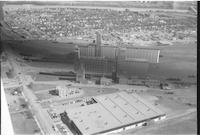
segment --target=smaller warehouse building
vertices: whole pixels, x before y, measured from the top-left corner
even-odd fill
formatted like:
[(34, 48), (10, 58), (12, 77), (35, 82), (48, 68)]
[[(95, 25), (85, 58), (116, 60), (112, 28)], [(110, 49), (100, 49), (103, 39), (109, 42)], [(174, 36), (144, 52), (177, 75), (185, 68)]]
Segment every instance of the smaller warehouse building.
[[(140, 126), (148, 124), (146, 123), (152, 120), (157, 121), (165, 118), (165, 113), (160, 110), (146, 101), (136, 94), (129, 94), (125, 92), (115, 92), (117, 93), (108, 94), (94, 97), (92, 98), (96, 101), (91, 104), (74, 108), (67, 109), (65, 113), (61, 113), (61, 118), (64, 124), (71, 125), (67, 127), (77, 127), (75, 128), (69, 129), (76, 133), (92, 135), (101, 134), (115, 133), (120, 132), (124, 130), (127, 130)], [(72, 125), (69, 124), (72, 123)]]

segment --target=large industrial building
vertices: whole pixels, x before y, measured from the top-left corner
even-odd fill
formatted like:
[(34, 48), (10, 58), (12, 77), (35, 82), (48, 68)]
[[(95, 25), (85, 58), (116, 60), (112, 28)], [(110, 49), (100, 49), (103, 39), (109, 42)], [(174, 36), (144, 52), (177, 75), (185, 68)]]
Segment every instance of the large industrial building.
[(122, 48), (111, 46), (102, 46), (98, 47), (100, 52), (97, 54), (101, 54), (99, 56), (95, 55), (97, 50), (95, 44), (90, 44), (87, 46), (80, 46), (80, 58), (97, 58), (95, 57), (110, 59), (120, 59), (125, 60), (140, 61), (146, 61), (152, 63), (159, 63), (159, 58), (160, 50), (156, 49), (146, 48), (135, 48), (131, 47), (127, 48)]
[(152, 63), (159, 63), (159, 58), (160, 50), (151, 48), (143, 48), (127, 47), (123, 47), (109, 46), (101, 45), (101, 36), (99, 32), (96, 32), (96, 42), (88, 45), (86, 46), (79, 46), (79, 58), (97, 58), (112, 59), (117, 61), (118, 59), (123, 60), (142, 61), (146, 61)]
[(157, 121), (165, 118), (165, 113), (164, 113), (160, 110), (146, 101), (144, 100), (136, 94), (129, 94), (125, 92), (118, 92), (116, 93), (109, 94), (93, 97), (94, 102), (93, 100), (92, 104), (88, 104), (83, 106), (67, 109), (65, 112), (61, 114), (61, 120), (70, 127), (71, 127), (71, 131), (76, 134), (89, 134), (87, 135), (102, 134), (115, 133), (120, 132), (124, 130), (128, 130), (136, 127), (139, 126), (145, 125), (152, 120)]
[[(97, 37), (96, 42), (93, 43), (86, 46), (79, 46), (78, 51), (78, 58), (79, 63), (77, 67), (78, 67), (76, 71), (77, 71), (79, 77), (77, 78), (83, 78), (83, 79), (88, 76), (96, 76), (101, 77), (108, 76), (112, 78), (114, 82), (119, 83), (124, 79), (120, 79), (120, 77), (131, 78), (137, 76), (145, 76), (148, 71), (150, 62), (155, 64), (160, 62), (159, 61), (160, 50), (156, 49), (148, 48), (143, 48), (123, 47), (109, 46), (101, 45), (101, 36), (99, 32), (96, 33)], [(124, 81), (122, 82), (126, 82), (128, 81)]]

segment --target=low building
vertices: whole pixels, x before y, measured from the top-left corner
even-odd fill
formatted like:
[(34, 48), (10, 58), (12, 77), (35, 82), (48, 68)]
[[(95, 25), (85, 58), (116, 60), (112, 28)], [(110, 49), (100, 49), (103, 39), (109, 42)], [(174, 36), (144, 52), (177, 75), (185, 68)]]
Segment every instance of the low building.
[(101, 77), (100, 82), (101, 85), (108, 85), (112, 84), (112, 79), (107, 78), (103, 77)]
[(58, 86), (57, 85), (56, 90), (60, 91), (58, 92), (59, 94), (59, 96), (63, 98), (66, 97), (67, 93), (67, 90), (65, 86)]
[(72, 87), (68, 86), (70, 87), (62, 86), (58, 86), (57, 85), (56, 90), (58, 90), (58, 95), (62, 98), (67, 98), (74, 97), (78, 96), (82, 94), (82, 91), (81, 90), (76, 88), (77, 87)]
[[(62, 113), (63, 118), (62, 119), (63, 123), (69, 124), (71, 123), (73, 124), (68, 127), (76, 127), (72, 129), (70, 129), (74, 131), (72, 132), (91, 135), (101, 134), (116, 133), (120, 132), (124, 130), (127, 130), (144, 125), (150, 121), (153, 120), (153, 121), (157, 121), (165, 118), (165, 113), (160, 110), (153, 105), (146, 101), (136, 94), (129, 94), (125, 92), (116, 92), (118, 93), (107, 94), (94, 97), (93, 98), (94, 102), (91, 103), (84, 106), (74, 107), (66, 110), (66, 113)], [(66, 116), (66, 118), (63, 117)]]

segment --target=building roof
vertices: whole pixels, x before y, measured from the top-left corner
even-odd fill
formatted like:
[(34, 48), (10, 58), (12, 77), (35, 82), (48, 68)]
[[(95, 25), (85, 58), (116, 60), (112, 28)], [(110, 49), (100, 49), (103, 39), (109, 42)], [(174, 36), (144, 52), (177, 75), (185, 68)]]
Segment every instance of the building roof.
[(67, 110), (68, 115), (74, 122), (79, 129), (83, 134), (93, 134), (102, 133), (113, 129), (118, 128), (135, 123), (163, 115), (164, 115), (164, 113), (135, 94), (129, 94), (125, 92), (119, 92), (112, 94), (108, 94), (94, 97), (94, 98), (97, 102), (97, 103)]

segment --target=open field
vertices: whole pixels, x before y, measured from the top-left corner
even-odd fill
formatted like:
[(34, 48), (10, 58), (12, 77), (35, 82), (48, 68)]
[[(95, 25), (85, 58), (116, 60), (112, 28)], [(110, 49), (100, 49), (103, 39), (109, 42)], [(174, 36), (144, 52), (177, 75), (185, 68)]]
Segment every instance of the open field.
[(169, 134), (196, 134), (197, 130), (197, 115), (196, 111), (190, 111), (196, 109), (196, 105), (197, 93), (196, 95), (197, 89), (195, 85), (185, 89), (173, 89), (174, 94), (165, 94), (166, 90), (154, 89), (150, 89), (146, 91), (140, 92), (138, 92), (139, 95), (147, 100), (153, 104), (157, 104), (156, 106), (166, 113), (167, 115), (167, 120), (162, 122), (163, 123), (151, 124), (142, 128), (142, 131), (139, 127), (139, 129), (135, 129), (125, 132), (122, 133), (123, 135), (128, 134), (135, 134), (139, 135), (148, 134), (156, 134), (160, 135)]
[(32, 116), (31, 112), (29, 111), (25, 111), (23, 112), (12, 114), (11, 113), (12, 124), (13, 122), (14, 132), (17, 134), (40, 134), (40, 130), (37, 125), (37, 124)]
[(33, 83), (29, 85), (29, 88), (33, 90), (34, 92), (39, 91), (51, 89), (55, 89), (56, 87), (56, 85), (52, 84), (53, 85), (49, 84), (35, 84)]
[(194, 106), (197, 106), (197, 86), (193, 85), (195, 86), (188, 87), (190, 88), (182, 89), (176, 89), (175, 92), (176, 96), (182, 103), (187, 104), (189, 103)]
[[(150, 95), (158, 97), (159, 100), (156, 102), (171, 109), (173, 113), (174, 110), (183, 110), (195, 107), (196, 106), (197, 90), (196, 86), (195, 85), (188, 88), (182, 89), (174, 89), (170, 90), (175, 94), (165, 94), (166, 91), (158, 90), (160, 89), (155, 89), (149, 90), (147, 91), (148, 95)], [(193, 104), (193, 106), (187, 105), (187, 103), (189, 103)]]

